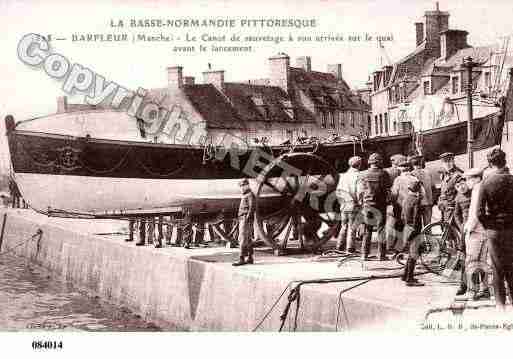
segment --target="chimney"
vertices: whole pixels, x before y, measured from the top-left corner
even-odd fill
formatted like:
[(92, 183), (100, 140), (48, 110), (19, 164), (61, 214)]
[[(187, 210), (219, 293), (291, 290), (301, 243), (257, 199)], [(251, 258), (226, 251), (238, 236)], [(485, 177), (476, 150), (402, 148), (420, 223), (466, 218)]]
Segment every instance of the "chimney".
[(430, 55), (436, 58), (440, 57), (440, 33), (449, 29), (449, 12), (439, 11), (439, 6), (437, 1), (436, 6), (436, 10), (432, 11), (425, 11), (425, 32), (426, 46), (429, 51), (430, 49)]
[(421, 22), (417, 22), (415, 23), (416, 35), (416, 46), (418, 46), (423, 42), (424, 38), (424, 24)]
[(467, 38), (468, 32), (463, 30), (445, 30), (440, 35), (441, 58), (445, 60), (449, 58), (459, 50), (469, 47), (467, 42)]
[(172, 66), (174, 67), (169, 67), (167, 68), (168, 74), (168, 88), (171, 89), (176, 89), (174, 90), (181, 88), (183, 85), (183, 68), (180, 66)]
[(342, 64), (328, 64), (327, 67), (327, 72), (332, 74), (338, 79), (336, 80), (341, 80), (342, 78)]
[(57, 98), (57, 113), (66, 113), (67, 111), (67, 97), (65, 96), (61, 96)]
[(206, 84), (211, 84), (215, 86), (219, 91), (223, 91), (224, 89), (224, 70), (211, 70), (203, 72), (203, 82)]
[(297, 67), (301, 68), (308, 72), (312, 71), (311, 70), (311, 57), (307, 56), (301, 56), (303, 57), (299, 57), (296, 59), (296, 63)]
[(185, 76), (184, 79), (184, 84), (187, 85), (194, 85), (195, 83), (195, 77), (191, 76)]
[(289, 89), (290, 58), (284, 53), (280, 53), (277, 55), (269, 58), (269, 66), (270, 74), (269, 78), (271, 86), (277, 86), (281, 88), (288, 93)]

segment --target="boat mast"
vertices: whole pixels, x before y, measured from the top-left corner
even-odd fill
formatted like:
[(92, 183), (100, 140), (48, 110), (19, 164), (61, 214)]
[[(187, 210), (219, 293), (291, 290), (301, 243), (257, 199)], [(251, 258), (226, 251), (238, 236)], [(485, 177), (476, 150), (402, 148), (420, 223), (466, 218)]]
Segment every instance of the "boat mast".
[(474, 168), (473, 143), (474, 139), (473, 132), (473, 113), (472, 94), (473, 90), (472, 77), (474, 67), (479, 65), (473, 61), (472, 57), (469, 56), (463, 60), (463, 67), (467, 69), (467, 78), (468, 76), (467, 85), (467, 105), (468, 109), (467, 132), (467, 144), (468, 160), (468, 164), (469, 168)]

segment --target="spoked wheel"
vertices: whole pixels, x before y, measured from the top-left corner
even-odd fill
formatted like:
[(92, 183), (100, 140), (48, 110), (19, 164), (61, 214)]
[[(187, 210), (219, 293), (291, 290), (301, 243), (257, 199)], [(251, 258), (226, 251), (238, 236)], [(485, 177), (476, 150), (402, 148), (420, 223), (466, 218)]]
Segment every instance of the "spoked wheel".
[(439, 221), (428, 225), (421, 231), (420, 258), (422, 263), (429, 271), (438, 272), (444, 269), (452, 258), (456, 258), (458, 254), (458, 248), (457, 243), (459, 236), (458, 230), (447, 222)]
[(318, 156), (306, 153), (294, 153), (281, 156), (266, 166), (257, 178), (258, 186), (256, 193), (256, 202), (255, 223), (257, 236), (274, 249), (280, 251), (286, 250), (288, 241), (299, 241), (299, 248), (315, 252), (331, 238), (336, 235), (339, 222), (336, 215), (337, 211), (336, 207), (337, 203), (335, 189), (338, 182), (338, 173), (330, 164)]

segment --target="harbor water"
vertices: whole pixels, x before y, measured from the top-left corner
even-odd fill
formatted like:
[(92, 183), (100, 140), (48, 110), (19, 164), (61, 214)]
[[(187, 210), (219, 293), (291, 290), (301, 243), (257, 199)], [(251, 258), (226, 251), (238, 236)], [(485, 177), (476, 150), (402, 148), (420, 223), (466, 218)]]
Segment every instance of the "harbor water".
[(0, 331), (54, 330), (75, 331), (160, 331), (158, 327), (150, 322), (146, 322), (137, 315), (122, 307), (118, 307), (102, 301), (99, 297), (90, 295), (75, 288), (72, 284), (62, 280), (54, 274), (39, 266), (31, 263), (24, 258), (17, 257), (9, 253), (0, 253)]

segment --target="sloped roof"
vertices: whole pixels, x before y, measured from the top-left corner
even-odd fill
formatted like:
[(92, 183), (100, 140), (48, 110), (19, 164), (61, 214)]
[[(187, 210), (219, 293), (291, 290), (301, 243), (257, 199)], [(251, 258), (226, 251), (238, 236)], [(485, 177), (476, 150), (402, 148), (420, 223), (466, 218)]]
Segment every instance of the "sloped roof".
[[(284, 102), (289, 101), (289, 97), (284, 90), (276, 86), (255, 85), (240, 83), (224, 83), (224, 93), (229, 99), (239, 117), (246, 121), (270, 121), (289, 122), (294, 120), (286, 114)], [(261, 99), (263, 108), (265, 107), (269, 115), (268, 117), (264, 116), (253, 99)]]
[(482, 46), (480, 47), (470, 47), (458, 50), (458, 51), (446, 60), (441, 58), (437, 59), (434, 64), (435, 67), (441, 67), (455, 69), (460, 69), (464, 59), (469, 56), (472, 57), (473, 61), (479, 63), (483, 63), (487, 61), (490, 57), (491, 53), (493, 50), (493, 46)]
[(211, 84), (196, 84), (192, 85), (184, 85), (181, 91), (177, 92), (170, 96), (168, 88), (156, 88), (148, 90), (146, 98), (154, 101), (163, 107), (169, 109), (176, 105), (180, 105), (182, 101), (189, 101), (197, 112), (201, 115), (208, 128), (231, 129), (244, 129), (246, 126), (225, 97)]
[(201, 115), (206, 122), (208, 128), (244, 128), (246, 127), (243, 120), (237, 113), (231, 103), (211, 84), (197, 84), (193, 85), (184, 85), (183, 90), (189, 100), (195, 108)]
[(418, 57), (423, 57), (426, 49), (426, 43), (425, 41), (418, 46), (417, 46), (415, 50), (411, 53), (404, 57), (393, 65), (393, 69), (388, 84), (384, 84), (387, 86), (391, 85), (407, 77), (416, 77), (420, 74), (412, 71), (412, 67), (406, 64), (411, 60), (413, 60)]
[(339, 83), (347, 90), (351, 89), (345, 81), (344, 79), (338, 79), (331, 73), (327, 73), (316, 71), (307, 71), (302, 68), (290, 67), (290, 76), (291, 80), (298, 85), (308, 85), (306, 86), (324, 85), (324, 87), (327, 83), (331, 83), (335, 84)]

